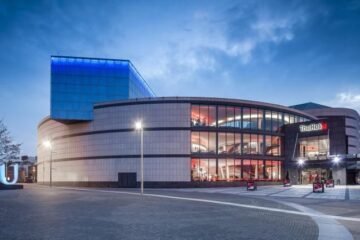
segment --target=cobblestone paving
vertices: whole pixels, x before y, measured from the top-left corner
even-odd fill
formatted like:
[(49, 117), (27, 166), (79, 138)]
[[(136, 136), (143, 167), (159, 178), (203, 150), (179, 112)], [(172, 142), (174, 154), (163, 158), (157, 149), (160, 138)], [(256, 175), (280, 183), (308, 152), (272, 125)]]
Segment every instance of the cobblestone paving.
[[(219, 193), (223, 193), (239, 195), (260, 196), (283, 197), (298, 198), (321, 199), (351, 200), (360, 200), (360, 186), (335, 186), (335, 188), (325, 188), (325, 193), (312, 193), (312, 185), (296, 185), (291, 187), (275, 186), (259, 186), (256, 191), (247, 191), (245, 187), (227, 188), (212, 188), (190, 189), (182, 189), (179, 191), (194, 192)], [(347, 190), (349, 194), (347, 198)]]

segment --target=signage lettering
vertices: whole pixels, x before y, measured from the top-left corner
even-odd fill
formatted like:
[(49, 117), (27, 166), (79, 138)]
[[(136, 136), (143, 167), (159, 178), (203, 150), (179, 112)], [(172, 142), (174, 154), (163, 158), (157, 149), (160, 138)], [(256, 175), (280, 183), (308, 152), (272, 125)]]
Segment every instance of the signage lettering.
[(323, 122), (319, 123), (314, 123), (307, 125), (299, 125), (299, 128), (300, 132), (308, 132), (319, 131), (326, 130), (327, 128), (327, 124), (326, 122)]

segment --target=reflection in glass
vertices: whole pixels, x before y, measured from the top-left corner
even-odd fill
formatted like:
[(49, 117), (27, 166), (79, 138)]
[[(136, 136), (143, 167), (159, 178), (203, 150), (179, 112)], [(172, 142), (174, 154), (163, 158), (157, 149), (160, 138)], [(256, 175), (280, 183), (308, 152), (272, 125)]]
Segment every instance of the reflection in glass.
[(250, 113), (250, 128), (253, 129), (258, 129), (258, 113), (257, 109), (251, 108)]
[(218, 106), (218, 127), (226, 127), (226, 120), (227, 122), (226, 115), (226, 107), (224, 106)]
[(248, 108), (243, 108), (243, 114), (242, 118), (243, 120), (242, 124), (242, 128), (246, 129), (250, 129), (251, 128), (251, 124), (250, 109)]
[(264, 128), (264, 123), (263, 114), (264, 114), (263, 110), (259, 109), (258, 110), (258, 129), (259, 129), (263, 130)]
[(265, 114), (265, 130), (270, 132), (272, 130), (272, 126), (271, 122), (273, 121), (271, 121), (272, 117), (271, 111), (266, 111)]
[(234, 107), (226, 107), (226, 119), (227, 117), (226, 123), (227, 121), (226, 127), (235, 127), (235, 116)]
[(235, 120), (234, 124), (235, 128), (241, 128), (241, 108), (237, 107), (235, 109)]

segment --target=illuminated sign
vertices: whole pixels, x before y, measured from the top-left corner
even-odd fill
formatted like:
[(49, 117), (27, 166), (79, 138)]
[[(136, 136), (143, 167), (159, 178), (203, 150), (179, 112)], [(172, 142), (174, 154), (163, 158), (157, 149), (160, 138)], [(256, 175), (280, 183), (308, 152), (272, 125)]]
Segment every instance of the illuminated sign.
[(306, 125), (299, 125), (299, 128), (300, 132), (307, 132), (320, 131), (327, 130), (328, 127), (326, 122), (322, 122), (320, 123), (313, 123)]
[(7, 179), (6, 178), (5, 168), (5, 164), (0, 164), (0, 183), (4, 184), (5, 185), (12, 185), (16, 183), (18, 179), (18, 172), (19, 166), (18, 164), (14, 164), (13, 167), (14, 173), (14, 177), (12, 181), (10, 182), (9, 183)]

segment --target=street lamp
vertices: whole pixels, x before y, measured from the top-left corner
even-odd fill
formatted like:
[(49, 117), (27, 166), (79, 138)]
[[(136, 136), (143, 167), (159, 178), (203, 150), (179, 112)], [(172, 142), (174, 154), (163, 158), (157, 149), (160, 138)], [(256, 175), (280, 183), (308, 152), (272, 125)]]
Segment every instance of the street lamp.
[[(50, 181), (50, 187), (52, 187), (52, 157), (53, 149), (52, 142), (48, 140), (47, 140), (43, 142), (43, 146), (48, 149), (50, 150), (50, 162), (49, 166), (50, 166), (49, 172), (50, 176), (49, 175)], [(43, 170), (43, 177), (44, 179), (44, 174), (45, 174)], [(44, 170), (44, 166), (43, 164), (43, 168)], [(43, 181), (44, 183), (44, 180)]]
[(299, 159), (297, 162), (297, 163), (299, 166), (303, 166), (305, 162), (303, 159)]
[(342, 159), (338, 156), (335, 156), (333, 159), (333, 163), (338, 164), (341, 160)]
[(142, 123), (141, 121), (137, 121), (135, 124), (135, 129), (139, 131), (140, 131), (141, 137), (141, 160), (140, 164), (141, 172), (141, 194), (143, 194), (144, 188), (144, 177), (143, 173), (144, 171), (143, 167), (144, 169), (143, 160), (143, 128)]

